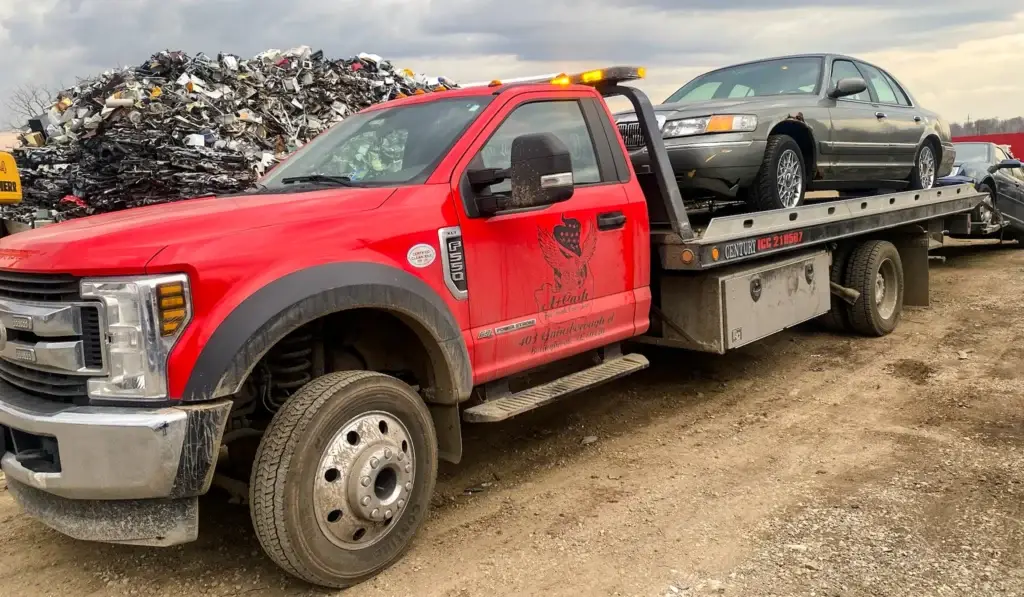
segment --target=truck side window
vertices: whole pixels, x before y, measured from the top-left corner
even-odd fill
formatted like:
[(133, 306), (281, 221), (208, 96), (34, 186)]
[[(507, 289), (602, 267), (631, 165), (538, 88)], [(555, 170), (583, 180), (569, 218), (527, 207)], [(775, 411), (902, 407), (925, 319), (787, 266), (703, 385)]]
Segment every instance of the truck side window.
[[(498, 128), (477, 156), (485, 168), (509, 168), (512, 142), (518, 136), (531, 133), (550, 132), (558, 136), (571, 152), (574, 180), (576, 185), (601, 182), (594, 144), (579, 104), (576, 100), (552, 100), (524, 104), (513, 111)], [(511, 192), (511, 181), (507, 180), (489, 188), (493, 194)]]
[[(833, 65), (831, 79), (831, 86), (834, 87), (839, 80), (846, 78), (864, 78), (860, 72), (852, 62), (844, 60), (834, 60)], [(872, 101), (869, 94), (870, 93), (866, 90), (856, 95), (844, 99), (850, 99), (868, 102)]]

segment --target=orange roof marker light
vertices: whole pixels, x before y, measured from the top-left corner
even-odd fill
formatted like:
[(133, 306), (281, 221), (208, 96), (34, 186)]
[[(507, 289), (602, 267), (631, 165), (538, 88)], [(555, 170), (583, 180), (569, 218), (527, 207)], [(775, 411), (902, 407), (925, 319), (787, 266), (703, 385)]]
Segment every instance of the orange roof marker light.
[(612, 84), (645, 78), (646, 74), (645, 67), (616, 66), (603, 69), (593, 70), (571, 75), (562, 74), (552, 79), (551, 83), (557, 85), (568, 85), (572, 84), (593, 85), (604, 83)]
[(496, 87), (514, 84), (526, 84), (549, 83), (554, 85), (565, 86), (576, 84), (595, 86), (599, 84), (612, 84), (646, 78), (646, 71), (645, 67), (623, 66), (615, 66), (606, 68), (587, 71), (573, 74), (561, 73), (505, 79), (497, 79), (487, 82), (460, 84), (459, 88), (463, 89), (474, 87)]

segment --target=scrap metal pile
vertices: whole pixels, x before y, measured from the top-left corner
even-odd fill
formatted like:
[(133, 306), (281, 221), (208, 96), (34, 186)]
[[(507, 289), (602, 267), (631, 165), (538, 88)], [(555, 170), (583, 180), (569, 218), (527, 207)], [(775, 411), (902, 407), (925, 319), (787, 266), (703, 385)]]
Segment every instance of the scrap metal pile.
[(14, 150), (24, 189), (24, 203), (8, 210), (4, 217), (27, 222), (37, 210), (56, 210), (62, 219), (209, 194), (238, 192), (249, 187), (271, 165), (353, 111), (399, 96), (457, 86), (445, 78), (430, 78), (397, 68), (377, 55), (365, 54), (345, 60), (331, 60), (305, 46), (286, 51), (269, 50), (247, 60), (231, 54), (189, 56), (179, 51), (160, 52), (138, 67), (110, 71), (59, 93), (50, 112), (30, 122), (33, 131), (25, 135), (24, 146)]

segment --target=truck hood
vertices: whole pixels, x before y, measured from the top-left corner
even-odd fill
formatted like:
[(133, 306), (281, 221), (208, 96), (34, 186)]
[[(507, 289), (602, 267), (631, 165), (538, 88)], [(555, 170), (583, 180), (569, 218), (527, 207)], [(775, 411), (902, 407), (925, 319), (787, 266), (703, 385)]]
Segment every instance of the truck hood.
[(0, 240), (0, 268), (26, 271), (71, 273), (78, 275), (115, 275), (129, 271), (137, 273), (161, 250), (169, 244), (223, 237), (245, 230), (305, 220), (314, 221), (327, 212), (333, 216), (375, 210), (395, 192), (393, 188), (331, 188), (305, 192), (198, 198), (80, 218), (16, 234)]
[[(670, 120), (691, 117), (695, 117), (727, 112), (750, 113), (781, 106), (793, 106), (793, 96), (780, 95), (763, 97), (707, 100), (708, 101), (672, 103), (657, 105), (654, 110), (660, 121), (663, 119)], [(635, 112), (631, 110), (615, 113), (615, 121), (627, 121), (635, 119)]]

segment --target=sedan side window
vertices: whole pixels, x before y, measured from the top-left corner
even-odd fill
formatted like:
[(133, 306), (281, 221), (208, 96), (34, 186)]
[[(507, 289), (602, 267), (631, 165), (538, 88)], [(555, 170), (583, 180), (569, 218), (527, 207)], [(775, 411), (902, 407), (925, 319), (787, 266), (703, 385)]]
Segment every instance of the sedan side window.
[[(543, 132), (552, 132), (566, 145), (571, 155), (574, 181), (576, 185), (602, 182), (597, 163), (595, 147), (578, 101), (574, 100), (553, 100), (525, 104), (516, 108), (497, 129), (474, 160), (483, 162), (482, 166), (486, 168), (509, 168), (511, 161), (511, 149), (514, 139), (520, 135)], [(495, 194), (511, 192), (511, 180), (506, 180), (490, 187), (490, 191)]]
[(900, 105), (909, 107), (911, 104), (908, 97), (897, 81), (890, 75), (883, 71), (883, 74), (896, 95), (897, 101)]
[(874, 91), (879, 103), (898, 104), (897, 98), (895, 93), (883, 74), (876, 68), (860, 62), (860, 69), (864, 71), (868, 84)]
[[(863, 76), (852, 62), (844, 60), (836, 60), (833, 64), (831, 80), (831, 86), (834, 87), (839, 80), (846, 78), (863, 78)], [(871, 102), (870, 93), (866, 90), (858, 94), (844, 98), (867, 102)]]

